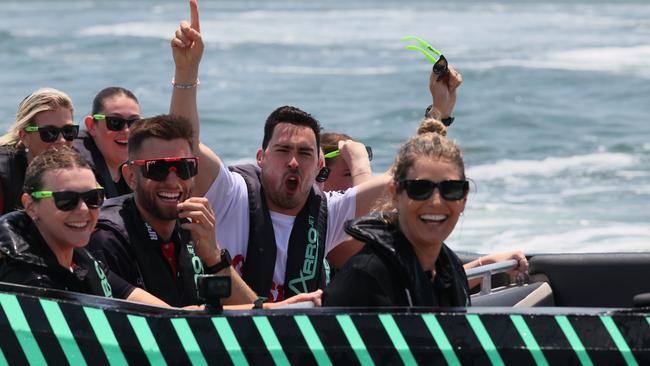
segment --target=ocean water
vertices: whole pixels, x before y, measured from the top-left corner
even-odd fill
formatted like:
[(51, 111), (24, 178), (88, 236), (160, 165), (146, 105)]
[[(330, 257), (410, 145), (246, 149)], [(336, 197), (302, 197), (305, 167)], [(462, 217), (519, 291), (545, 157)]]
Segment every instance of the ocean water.
[[(421, 35), (445, 54), (464, 76), (450, 134), (463, 147), (472, 188), (466, 212), (448, 242), (453, 248), (485, 252), (520, 248), (528, 252), (648, 251), (650, 247), (650, 60), (650, 3), (646, 1), (353, 1), (331, 0), (301, 1), (200, 1), (201, 25), (206, 47), (200, 74), (199, 108), (202, 120), (202, 139), (228, 163), (251, 161), (261, 141), (263, 120), (275, 107), (287, 104), (299, 106), (317, 116), (327, 130), (344, 132), (373, 147), (375, 171), (387, 170), (400, 144), (414, 132), (425, 107), (430, 104), (427, 83), (430, 66), (418, 53), (405, 50), (400, 37), (411, 34)], [(94, 94), (107, 85), (121, 85), (134, 91), (140, 100), (144, 116), (167, 112), (173, 71), (169, 40), (179, 21), (190, 17), (186, 0), (132, 1), (5, 1), (0, 1), (0, 128), (10, 126), (19, 101), (33, 90), (47, 85), (69, 92), (75, 102), (77, 121), (89, 112)]]

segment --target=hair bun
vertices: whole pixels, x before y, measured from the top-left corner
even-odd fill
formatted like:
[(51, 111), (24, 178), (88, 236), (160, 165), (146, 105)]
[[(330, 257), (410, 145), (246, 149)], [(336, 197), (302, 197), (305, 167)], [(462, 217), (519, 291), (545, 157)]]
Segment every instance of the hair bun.
[(447, 127), (440, 121), (436, 119), (432, 118), (424, 118), (421, 122), (417, 132), (418, 135), (422, 135), (428, 133), (436, 133), (442, 136), (447, 136)]

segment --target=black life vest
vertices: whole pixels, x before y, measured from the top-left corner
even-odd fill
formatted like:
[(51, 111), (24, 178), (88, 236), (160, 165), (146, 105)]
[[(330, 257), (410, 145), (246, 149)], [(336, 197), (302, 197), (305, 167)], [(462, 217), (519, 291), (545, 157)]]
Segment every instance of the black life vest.
[(0, 208), (2, 211), (0, 214), (14, 211), (22, 206), (20, 198), (23, 192), (23, 186), (25, 177), (25, 173), (28, 165), (26, 151), (5, 145), (0, 147), (0, 202)]
[(73, 142), (73, 146), (88, 163), (91, 167), (99, 184), (104, 188), (106, 197), (109, 198), (115, 197), (132, 192), (121, 175), (118, 183), (114, 182), (109, 169), (102, 154), (96, 145), (92, 137), (85, 131), (80, 131), (78, 136)]
[(180, 228), (181, 221), (177, 219), (177, 225), (172, 239), (179, 248), (177, 256), (177, 269), (180, 275), (178, 286), (176, 280), (167, 268), (161, 266), (159, 261), (153, 260), (145, 245), (160, 245), (164, 243), (153, 236), (155, 232), (140, 216), (135, 205), (133, 193), (105, 200), (100, 212), (97, 228), (112, 231), (131, 255), (138, 273), (138, 277), (133, 285), (142, 288), (173, 306), (195, 305), (199, 303), (199, 299), (195, 275), (204, 274), (203, 264), (199, 257), (195, 254), (190, 232)]
[[(385, 290), (401, 300), (391, 304), (381, 304), (385, 306), (469, 306), (470, 302), (468, 281), (462, 263), (456, 254), (443, 243), (436, 262), (436, 276), (433, 284), (437, 297), (432, 290), (431, 274), (424, 272), (412, 246), (396, 224), (387, 222), (385, 218), (395, 215), (392, 213), (375, 213), (348, 221), (344, 230), (355, 239), (366, 243), (361, 253), (351, 259), (350, 267), (353, 265), (355, 257), (366, 255), (373, 253), (381, 259), (390, 274), (390, 278), (374, 277), (382, 281)], [(349, 269), (347, 264), (341, 271)], [(368, 261), (363, 259), (359, 263), (364, 263)]]
[[(295, 219), (290, 236), (287, 252), (287, 262), (285, 274), (285, 298), (298, 294), (314, 291), (320, 288), (324, 288), (328, 281), (328, 275), (329, 267), (325, 261), (325, 247), (327, 227), (327, 217), (328, 213), (326, 196), (315, 185), (310, 191), (308, 200)], [(242, 276), (245, 282), (258, 294), (267, 295), (271, 288), (275, 265), (277, 251), (273, 226), (261, 183), (261, 169), (251, 164), (229, 166), (230, 170), (239, 174), (243, 177), (247, 185), (250, 221), (248, 246)]]
[(0, 251), (2, 259), (0, 266), (0, 280), (3, 276), (2, 273), (6, 270), (10, 270), (12, 266), (19, 266), (21, 274), (27, 281), (27, 277), (55, 286), (56, 289), (80, 292), (101, 296), (112, 297), (112, 290), (102, 265), (85, 248), (74, 248), (73, 261), (78, 266), (75, 270), (78, 274), (74, 274), (60, 265), (40, 234), (30, 217), (23, 211), (15, 211), (0, 217)]

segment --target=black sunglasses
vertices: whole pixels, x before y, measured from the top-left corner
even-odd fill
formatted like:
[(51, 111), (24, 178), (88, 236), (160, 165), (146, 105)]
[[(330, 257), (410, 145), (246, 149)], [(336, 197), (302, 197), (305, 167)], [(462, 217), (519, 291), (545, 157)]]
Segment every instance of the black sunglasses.
[(104, 200), (104, 190), (102, 187), (83, 192), (67, 191), (54, 192), (50, 191), (37, 191), (30, 194), (34, 199), (53, 198), (55, 205), (60, 211), (73, 211), (78, 205), (80, 199), (84, 201), (89, 209), (96, 209), (100, 208)]
[(69, 124), (62, 127), (58, 127), (49, 125), (40, 127), (36, 126), (28, 126), (24, 128), (24, 131), (29, 133), (34, 132), (38, 132), (41, 140), (47, 143), (51, 143), (55, 142), (58, 138), (61, 133), (66, 141), (73, 141), (78, 135), (79, 129), (78, 125)]
[(454, 201), (462, 199), (465, 197), (469, 189), (469, 182), (466, 180), (448, 180), (439, 182), (435, 182), (428, 180), (402, 180), (398, 182), (398, 190), (406, 190), (408, 197), (414, 200), (426, 200), (431, 197), (435, 188), (437, 187), (442, 198), (448, 201)]
[(132, 124), (140, 120), (140, 118), (125, 119), (125, 118), (114, 116), (108, 116), (101, 114), (95, 114), (92, 116), (94, 120), (105, 120), (107, 129), (113, 131), (121, 131), (125, 125), (131, 128)]
[(441, 54), (438, 60), (433, 66), (433, 72), (438, 75), (437, 80), (438, 82), (442, 79), (447, 75), (449, 71), (448, 66), (448, 62), (444, 56), (442, 55)]
[(191, 178), (198, 174), (198, 157), (190, 157), (186, 158), (176, 157), (169, 157), (165, 158), (142, 160), (136, 160), (130, 161), (130, 164), (142, 166), (142, 173), (144, 177), (156, 181), (164, 181), (170, 172), (175, 172), (179, 179), (186, 180)]

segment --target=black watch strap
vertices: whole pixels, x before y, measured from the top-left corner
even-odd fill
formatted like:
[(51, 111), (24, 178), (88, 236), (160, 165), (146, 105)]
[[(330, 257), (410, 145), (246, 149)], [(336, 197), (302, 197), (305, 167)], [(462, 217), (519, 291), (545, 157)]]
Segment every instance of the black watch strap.
[(230, 254), (227, 249), (222, 249), (220, 253), (220, 262), (212, 266), (206, 266), (205, 268), (205, 272), (209, 274), (214, 274), (230, 266), (231, 264), (231, 258)]
[[(446, 118), (442, 118), (441, 121), (444, 125), (448, 127), (454, 122), (455, 118), (456, 117), (450, 116)], [(441, 117), (439, 117), (430, 115), (431, 110), (433, 107), (433, 105), (429, 105), (426, 109), (424, 114), (425, 118), (435, 118), (437, 119)]]
[(253, 302), (253, 306), (252, 309), (263, 309), (263, 306), (264, 302), (268, 299), (265, 297), (259, 297)]
[(444, 125), (448, 127), (454, 122), (455, 118), (455, 117), (450, 116), (450, 117), (442, 119), (441, 121)]

